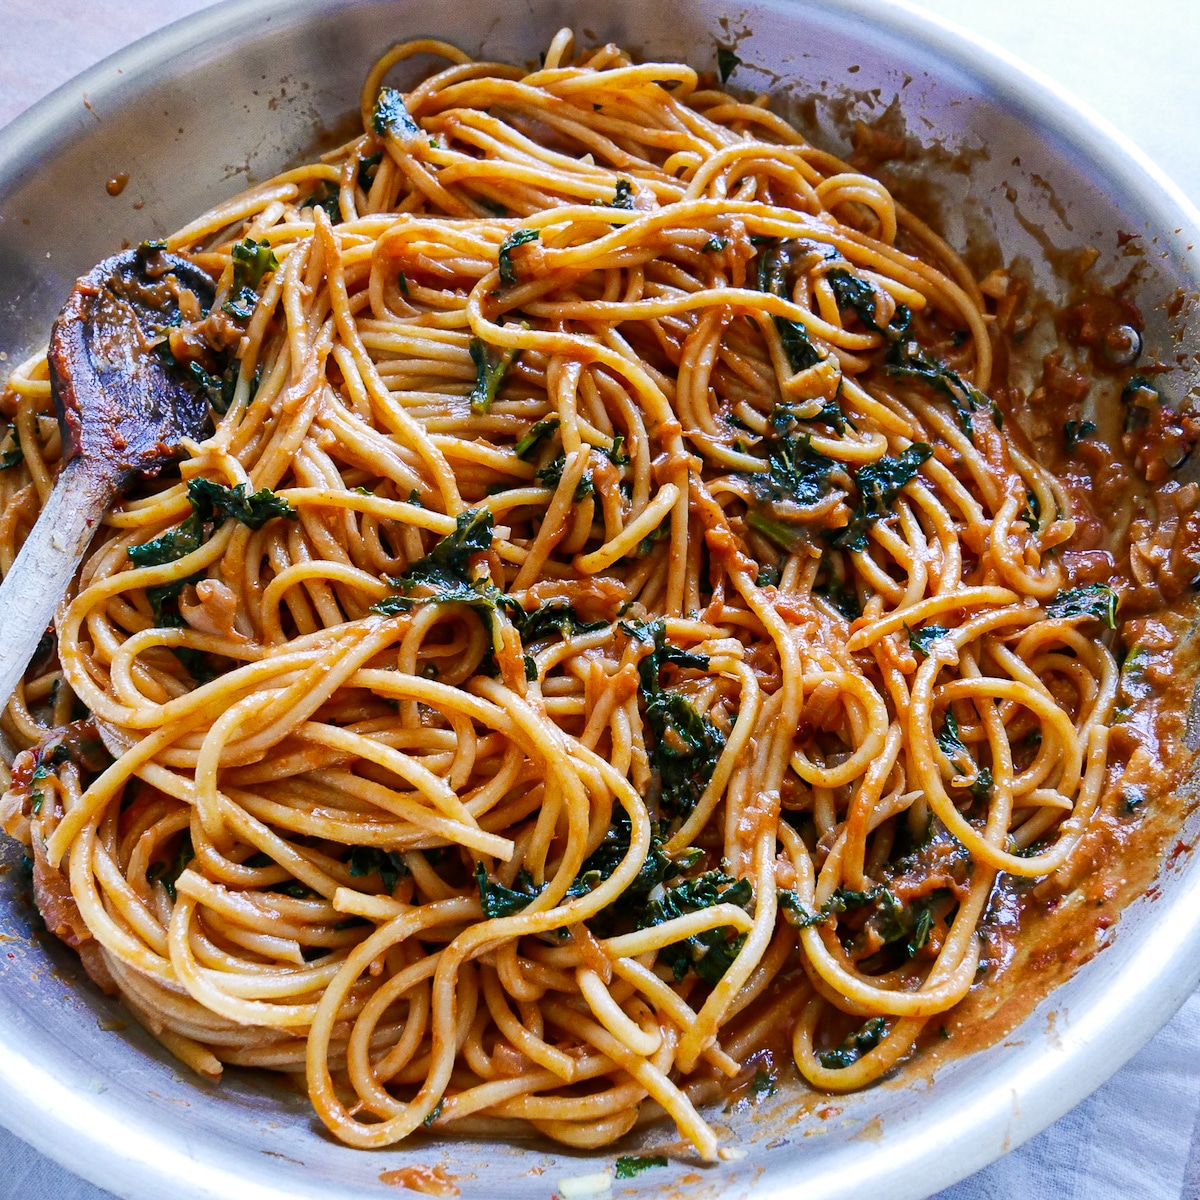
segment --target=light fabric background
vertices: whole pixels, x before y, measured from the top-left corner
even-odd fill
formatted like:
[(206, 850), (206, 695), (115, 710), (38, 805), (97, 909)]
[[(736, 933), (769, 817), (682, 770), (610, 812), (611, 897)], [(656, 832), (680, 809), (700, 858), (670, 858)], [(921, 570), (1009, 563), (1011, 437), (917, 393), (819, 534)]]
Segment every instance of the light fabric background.
[[(920, 5), (998, 43), (1076, 93), (1120, 129), (1162, 166), (1195, 202), (1200, 203), (1200, 65), (1200, 2), (1191, 0), (1027, 0), (926, 0)], [(940, 1200), (1200, 1200), (1200, 996), (1199, 992), (1146, 1048), (1100, 1090), (1041, 1135), (959, 1185), (938, 1195)], [(207, 6), (212, 0), (0, 0), (0, 127), (32, 103), (106, 55), (159, 27)], [(0, 1200), (105, 1200), (108, 1194), (73, 1176), (0, 1128)]]

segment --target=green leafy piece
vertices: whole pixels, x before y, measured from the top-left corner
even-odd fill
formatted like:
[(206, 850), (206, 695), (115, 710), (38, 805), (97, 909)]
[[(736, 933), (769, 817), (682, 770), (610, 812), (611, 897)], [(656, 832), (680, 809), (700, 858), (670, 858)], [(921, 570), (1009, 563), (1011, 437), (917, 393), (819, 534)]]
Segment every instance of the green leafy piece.
[(507, 236), (501, 244), (498, 254), (499, 278), (502, 286), (514, 286), (519, 280), (511, 256), (513, 249), (540, 238), (540, 230), (536, 229), (524, 228), (515, 231)]
[(215, 522), (219, 518), (233, 518), (256, 531), (269, 521), (276, 518), (298, 520), (298, 514), (288, 501), (265, 487), (247, 496), (245, 483), (231, 487), (203, 478), (195, 478), (188, 483), (188, 495), (194, 511), (202, 520)]
[(875, 903), (885, 896), (890, 897), (891, 893), (881, 887), (873, 887), (864, 891), (839, 888), (834, 891), (827, 902), (815, 910), (808, 910), (794, 891), (781, 889), (777, 893), (777, 901), (788, 923), (799, 929), (826, 923), (834, 917), (851, 910)]
[(950, 632), (947, 628), (936, 625), (929, 625), (913, 631), (905, 624), (908, 637), (910, 648), (923, 657), (928, 657), (935, 642), (947, 636)]
[(977, 799), (986, 802), (990, 800), (994, 789), (994, 779), (989, 767), (981, 767), (978, 772), (975, 779), (969, 787), (970, 793)]
[(445, 1103), (444, 1098), (439, 1098), (437, 1103), (428, 1115), (424, 1119), (422, 1123), (425, 1128), (431, 1127), (442, 1112)]
[(747, 524), (790, 552), (796, 550), (802, 536), (792, 506), (808, 506), (823, 497), (829, 490), (829, 476), (837, 463), (811, 448), (811, 433), (799, 438), (771, 438), (764, 441), (769, 469), (748, 477), (758, 502), (747, 513)]
[(653, 552), (656, 545), (670, 536), (671, 530), (671, 522), (669, 514), (662, 522), (641, 539), (635, 552), (637, 557), (643, 557)]
[(908, 942), (906, 948), (910, 958), (916, 955), (919, 950), (924, 947), (932, 930), (934, 918), (930, 908), (925, 906), (920, 908), (912, 936)]
[(540, 894), (541, 888), (535, 889), (528, 872), (522, 869), (515, 880), (520, 891), (489, 881), (484, 865), (480, 862), (476, 865), (475, 876), (485, 917), (491, 919), (512, 916), (526, 908)]
[(1096, 431), (1097, 427), (1095, 423), (1089, 420), (1079, 421), (1070, 420), (1064, 423), (1063, 430), (1063, 441), (1065, 453), (1070, 456), (1076, 452), (1080, 443)]
[(526, 434), (521, 437), (514, 446), (514, 451), (519, 459), (526, 459), (536, 446), (543, 440), (552, 436), (558, 429), (560, 425), (560, 419), (557, 415), (541, 419), (533, 424)]
[(664, 1167), (668, 1166), (668, 1159), (665, 1155), (647, 1156), (622, 1155), (616, 1159), (615, 1170), (615, 1178), (621, 1180), (634, 1178), (645, 1170)]
[(873, 332), (880, 333), (890, 341), (896, 341), (906, 333), (911, 322), (911, 312), (907, 305), (901, 304), (896, 305), (892, 320), (887, 326), (880, 326), (877, 317), (878, 296), (870, 283), (848, 270), (840, 267), (831, 269), (824, 275), (833, 291), (839, 309), (850, 309), (856, 314), (864, 327)]
[(622, 624), (623, 629), (642, 641), (651, 640), (654, 648), (638, 662), (640, 690), (645, 707), (646, 720), (654, 736), (654, 746), (649, 753), (650, 763), (660, 782), (660, 802), (666, 812), (685, 815), (692, 810), (706, 787), (725, 744), (725, 738), (706, 714), (701, 714), (682, 694), (661, 687), (661, 671), (668, 666), (706, 671), (709, 664), (707, 656), (692, 653), (665, 643), (665, 621), (661, 618), (647, 625)]
[(972, 414), (979, 411), (989, 412), (997, 428), (1002, 427), (1002, 415), (995, 401), (944, 364), (926, 355), (916, 341), (897, 341), (889, 354), (886, 367), (888, 375), (921, 381), (950, 400), (953, 406), (959, 426), (969, 438), (974, 434)]
[(1135, 374), (1128, 380), (1121, 393), (1121, 401), (1126, 407), (1123, 423), (1125, 432), (1135, 432), (1145, 428), (1149, 421), (1151, 412), (1163, 403), (1162, 397), (1152, 380), (1141, 374)]
[(386, 851), (378, 847), (370, 846), (353, 846), (351, 850), (349, 860), (349, 874), (356, 878), (379, 874), (385, 890), (389, 895), (394, 892), (401, 878), (411, 874), (401, 854), (395, 851)]
[(24, 452), (20, 442), (18, 428), (14, 425), (9, 427), (4, 443), (10, 443), (7, 449), (0, 453), (0, 470), (10, 469), (24, 460)]
[(728, 245), (728, 239), (720, 235), (714, 235), (708, 239), (702, 248), (705, 253), (715, 253), (723, 251)]
[[(791, 369), (795, 373), (809, 368), (822, 361), (823, 356), (812, 343), (806, 328), (803, 324), (776, 315), (773, 320)], [(787, 291), (783, 254), (777, 246), (772, 245), (763, 247), (757, 262), (757, 289), (787, 299)]]
[(198, 361), (190, 360), (187, 367), (189, 374), (213, 410), (219, 414), (223, 414), (227, 412), (235, 391), (239, 374), (239, 364), (234, 359), (220, 376), (215, 376), (204, 369)]
[(402, 139), (417, 135), (420, 131), (406, 107), (402, 93), (392, 87), (383, 87), (380, 92), (372, 114), (372, 125), (376, 133), (381, 136), (392, 136)]
[[(720, 870), (706, 872), (664, 889), (660, 897), (649, 900), (642, 916), (642, 928), (663, 923), (719, 903), (728, 903), (747, 909), (753, 901), (753, 886), (748, 879), (735, 880)], [(718, 928), (702, 932), (662, 948), (658, 953), (659, 961), (670, 967), (679, 982), (692, 970), (705, 982), (716, 985), (737, 956), (745, 940), (745, 934), (731, 936), (729, 928)]]
[(399, 289), (406, 298), (409, 297), (409, 284), (405, 273), (402, 269), (398, 274), (397, 281)]
[(879, 1044), (887, 1029), (886, 1018), (876, 1016), (864, 1024), (860, 1030), (848, 1036), (839, 1048), (819, 1053), (818, 1057), (822, 1065), (828, 1069), (843, 1069), (850, 1066)]
[(622, 448), (625, 439), (623, 434), (617, 432), (614, 436), (612, 447), (602, 451), (613, 465), (618, 467), (628, 465), (631, 460), (629, 455), (623, 452)]
[(898, 456), (892, 457), (887, 456), (858, 468), (853, 478), (861, 496), (847, 526), (835, 532), (830, 539), (831, 544), (841, 549), (864, 550), (867, 546), (867, 530), (878, 519), (889, 514), (893, 503), (905, 486), (915, 478), (921, 465), (932, 455), (932, 447), (923, 443), (914, 443)]
[(1104, 583), (1096, 583), (1061, 591), (1045, 605), (1046, 615), (1052, 618), (1090, 618), (1099, 620), (1111, 629), (1115, 629), (1117, 612), (1119, 607), (1119, 596), (1113, 588)]
[(948, 705), (945, 710), (942, 728), (936, 736), (936, 743), (956, 773), (962, 775), (975, 773), (974, 761), (961, 737), (959, 724), (952, 708)]
[(382, 151), (378, 151), (360, 160), (356, 173), (356, 182), (364, 191), (368, 191), (375, 177), (375, 170), (382, 161)]
[(497, 393), (507, 372), (519, 356), (520, 350), (512, 347), (496, 348), (490, 346), (480, 338), (472, 337), (469, 342), (469, 352), (476, 369), (476, 381), (468, 397), (473, 413), (482, 414), (487, 412)]
[(321, 180), (316, 189), (301, 203), (301, 207), (320, 208), (324, 210), (332, 225), (342, 223), (343, 217), (340, 202), (340, 188), (329, 180)]
[(1037, 529), (1040, 523), (1041, 515), (1041, 505), (1036, 493), (1027, 489), (1026, 498), (1026, 506), (1019, 518), (1033, 530)]
[(717, 49), (717, 57), (718, 71), (721, 83), (725, 85), (733, 71), (742, 63), (739, 57), (732, 48), (720, 46)]
[(505, 609), (521, 637), (523, 644), (529, 645), (541, 638), (557, 633), (565, 639), (579, 633), (593, 632), (609, 625), (606, 621), (585, 622), (570, 603), (563, 599), (549, 599), (529, 613), (514, 603)]
[(169, 862), (152, 864), (146, 872), (147, 883), (158, 881), (162, 883), (172, 901), (176, 899), (176, 881), (194, 857), (194, 849), (190, 831), (186, 829), (181, 835), (175, 855)]
[(457, 516), (455, 530), (439, 541), (430, 553), (410, 565), (400, 578), (406, 582), (422, 582), (441, 583), (446, 573), (454, 573), (465, 579), (462, 573), (473, 554), (485, 552), (491, 548), (493, 539), (493, 515), (488, 508), (466, 510)]
[(267, 240), (255, 241), (249, 237), (236, 243), (232, 249), (233, 275), (233, 286), (235, 290), (245, 287), (257, 288), (266, 274), (275, 272), (280, 265)]
[(631, 181), (620, 177), (616, 182), (615, 197), (610, 206), (617, 209), (630, 210), (634, 209), (633, 187)]
[(765, 1067), (760, 1066), (756, 1071), (751, 1081), (749, 1091), (755, 1103), (778, 1093), (778, 1089), (773, 1073)]
[[(547, 488), (556, 489), (561, 481), (563, 470), (565, 466), (565, 454), (560, 452), (547, 466), (537, 471), (536, 476)], [(589, 495), (594, 494), (595, 488), (593, 479), (590, 472), (585, 472), (576, 485), (573, 495), (574, 502), (579, 503)]]
[(825, 569), (826, 580), (814, 586), (813, 593), (824, 597), (848, 621), (857, 620), (863, 613), (857, 594), (833, 568), (827, 565)]

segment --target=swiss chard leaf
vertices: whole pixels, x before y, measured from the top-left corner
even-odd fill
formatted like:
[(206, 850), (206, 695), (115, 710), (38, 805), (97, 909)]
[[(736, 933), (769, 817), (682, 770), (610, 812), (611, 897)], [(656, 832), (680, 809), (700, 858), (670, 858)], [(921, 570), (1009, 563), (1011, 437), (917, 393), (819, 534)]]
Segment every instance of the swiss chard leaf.
[(497, 348), (491, 347), (480, 338), (472, 337), (469, 343), (469, 352), (476, 369), (476, 380), (469, 396), (472, 411), (478, 414), (487, 413), (508, 371), (519, 355), (519, 349), (511, 347)]
[(502, 286), (512, 286), (518, 282), (518, 277), (511, 257), (513, 249), (540, 238), (540, 229), (523, 228), (515, 231), (507, 236), (501, 244), (498, 254), (499, 278)]
[(1090, 618), (1099, 620), (1111, 629), (1115, 629), (1120, 596), (1108, 584), (1096, 583), (1061, 591), (1045, 605), (1047, 616), (1053, 618)]
[(841, 549), (864, 550), (867, 546), (867, 530), (878, 519), (889, 514), (893, 503), (905, 486), (915, 478), (921, 465), (932, 455), (932, 447), (923, 443), (914, 443), (896, 457), (887, 456), (858, 468), (854, 475), (860, 498), (847, 526), (834, 532), (830, 539), (831, 544)]

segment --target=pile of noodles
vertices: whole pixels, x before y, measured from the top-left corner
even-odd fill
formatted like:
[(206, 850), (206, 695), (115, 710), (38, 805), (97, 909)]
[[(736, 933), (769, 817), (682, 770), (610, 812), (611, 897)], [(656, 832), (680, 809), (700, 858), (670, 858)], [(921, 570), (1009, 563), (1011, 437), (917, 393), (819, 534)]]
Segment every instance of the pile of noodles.
[[(181, 1060), (210, 1077), (230, 1063), (304, 1074), (313, 1106), (334, 1135), (355, 1146), (387, 1146), (428, 1125), (508, 1137), (533, 1128), (574, 1146), (601, 1146), (664, 1110), (705, 1159), (717, 1156), (716, 1136), (698, 1112), (762, 1047), (786, 1048), (818, 1089), (860, 1089), (909, 1054), (925, 1023), (955, 1007), (977, 978), (982, 917), (997, 876), (1046, 877), (1064, 864), (1098, 803), (1116, 683), (1115, 663), (1052, 551), (1075, 531), (1064, 489), (1018, 448), (987, 397), (993, 352), (985, 300), (961, 260), (878, 183), (813, 147), (762, 101), (737, 101), (683, 64), (636, 63), (613, 45), (576, 54), (565, 30), (533, 74), (427, 41), (396, 46), (372, 69), (363, 92), (364, 134), (215, 208), (166, 240), (219, 281), (212, 315), (161, 344), (212, 400), (214, 433), (110, 513), (56, 622), (57, 641), (12, 700), (5, 727), (22, 746), (4, 808), (5, 826), (31, 846), (39, 905), (103, 983)], [(43, 357), (15, 370), (5, 395), (23, 460), (0, 473), (0, 566), (6, 570), (53, 483), (60, 448)], [(382, 85), (394, 63), (429, 53), (449, 62), (404, 95)]]

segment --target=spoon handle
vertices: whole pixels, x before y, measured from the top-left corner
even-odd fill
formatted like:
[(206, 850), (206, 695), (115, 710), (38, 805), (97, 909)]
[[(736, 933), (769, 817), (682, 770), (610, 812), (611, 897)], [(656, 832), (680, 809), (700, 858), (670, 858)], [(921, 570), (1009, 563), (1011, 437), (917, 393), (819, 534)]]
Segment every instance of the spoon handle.
[(55, 610), (68, 588), (98, 524), (117, 491), (116, 481), (97, 477), (80, 458), (63, 468), (42, 512), (0, 586), (0, 704), (6, 706), (54, 616)]

